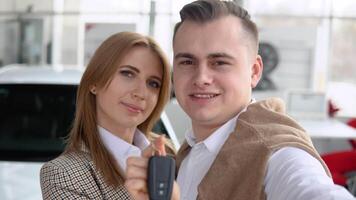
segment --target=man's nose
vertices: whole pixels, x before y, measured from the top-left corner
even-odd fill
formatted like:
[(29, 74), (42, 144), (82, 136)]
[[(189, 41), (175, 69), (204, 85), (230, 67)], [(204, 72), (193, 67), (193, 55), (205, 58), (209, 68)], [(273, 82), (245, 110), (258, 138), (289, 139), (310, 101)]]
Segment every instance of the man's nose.
[(208, 67), (209, 66), (204, 65), (200, 65), (196, 70), (193, 78), (194, 84), (195, 85), (202, 88), (210, 85), (213, 81), (213, 77)]

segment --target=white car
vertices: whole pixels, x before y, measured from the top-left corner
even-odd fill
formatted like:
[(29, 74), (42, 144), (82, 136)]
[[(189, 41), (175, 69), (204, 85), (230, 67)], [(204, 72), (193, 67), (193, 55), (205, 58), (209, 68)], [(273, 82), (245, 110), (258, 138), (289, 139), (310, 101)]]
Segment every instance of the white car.
[[(39, 180), (39, 171), (43, 163), (56, 157), (61, 153), (64, 147), (64, 138), (68, 133), (72, 121), (74, 117), (76, 90), (81, 77), (84, 70), (79, 68), (68, 68), (44, 66), (27, 66), (13, 65), (0, 68), (0, 176), (0, 200), (13, 200), (17, 199), (35, 200), (42, 199)], [(166, 114), (163, 113), (160, 120), (153, 129), (157, 132), (162, 132), (168, 135), (172, 140), (176, 148), (180, 147), (176, 136)]]

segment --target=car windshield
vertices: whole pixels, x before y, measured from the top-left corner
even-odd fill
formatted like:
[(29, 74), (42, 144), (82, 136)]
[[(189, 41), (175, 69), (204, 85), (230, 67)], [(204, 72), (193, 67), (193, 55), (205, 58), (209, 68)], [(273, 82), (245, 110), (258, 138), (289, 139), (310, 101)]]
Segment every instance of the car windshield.
[[(0, 84), (0, 160), (19, 161), (48, 161), (58, 156), (63, 150), (65, 146), (65, 139), (69, 132), (72, 122), (74, 118), (76, 93), (77, 85), (73, 85), (19, 84)], [(168, 136), (167, 131), (161, 120), (155, 126), (153, 131), (157, 133), (163, 133)]]
[(20, 84), (2, 84), (0, 87), (0, 157), (1, 160), (39, 161), (46, 161), (58, 155), (63, 151), (64, 145), (64, 137), (67, 135), (74, 116), (75, 106), (76, 85), (47, 85), (43, 84), (39, 85), (34, 84), (30, 85)]

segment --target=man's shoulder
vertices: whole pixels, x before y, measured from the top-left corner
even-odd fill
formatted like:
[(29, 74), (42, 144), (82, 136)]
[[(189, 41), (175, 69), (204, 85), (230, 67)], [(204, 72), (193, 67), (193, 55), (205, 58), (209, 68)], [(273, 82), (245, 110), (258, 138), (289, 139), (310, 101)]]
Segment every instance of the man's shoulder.
[(243, 126), (247, 127), (252, 130), (258, 133), (259, 136), (264, 136), (268, 137), (278, 135), (277, 133), (279, 132), (283, 134), (287, 133), (291, 133), (296, 134), (300, 137), (301, 132), (305, 132), (303, 128), (293, 119), (285, 113), (285, 106), (283, 100), (279, 98), (268, 98), (268, 99), (256, 102), (248, 106), (245, 112), (238, 118), (236, 127)]
[(265, 100), (259, 101), (250, 105), (244, 113), (239, 117), (235, 128), (235, 132), (240, 138), (244, 138), (248, 141), (255, 142), (256, 144), (263, 145), (267, 148), (272, 150), (287, 146), (294, 146), (299, 147), (301, 146), (311, 148), (312, 146), (310, 138), (303, 128), (293, 119), (286, 114), (283, 100), (276, 98), (270, 98)]
[(275, 97), (271, 97), (263, 100), (257, 101), (254, 103), (250, 104), (249, 108), (250, 107), (254, 107), (263, 108), (272, 111), (280, 113), (285, 113), (286, 108), (285, 107), (285, 103), (281, 98)]
[(237, 119), (242, 119), (250, 121), (258, 122), (260, 120), (267, 120), (271, 118), (272, 117), (278, 117), (286, 114), (285, 104), (283, 100), (279, 98), (273, 97), (262, 100), (249, 104), (246, 110), (246, 111), (241, 114), (241, 116)]

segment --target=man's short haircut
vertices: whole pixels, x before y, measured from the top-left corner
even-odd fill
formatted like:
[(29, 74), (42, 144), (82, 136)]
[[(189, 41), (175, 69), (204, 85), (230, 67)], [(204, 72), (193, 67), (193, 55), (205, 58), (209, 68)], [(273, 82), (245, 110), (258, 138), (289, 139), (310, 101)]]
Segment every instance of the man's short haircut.
[(250, 16), (248, 12), (243, 8), (233, 1), (229, 1), (223, 0), (225, 1), (215, 0), (198, 0), (193, 2), (186, 5), (181, 9), (180, 14), (181, 21), (176, 24), (174, 29), (173, 40), (174, 41), (175, 36), (179, 28), (184, 21), (191, 21), (203, 24), (220, 18), (226, 16), (231, 15), (239, 18), (241, 22), (243, 28), (247, 33), (251, 35), (252, 40), (255, 45), (256, 43), (256, 49), (258, 44), (258, 30), (256, 24), (252, 21)]

